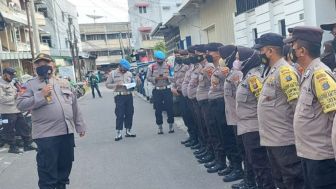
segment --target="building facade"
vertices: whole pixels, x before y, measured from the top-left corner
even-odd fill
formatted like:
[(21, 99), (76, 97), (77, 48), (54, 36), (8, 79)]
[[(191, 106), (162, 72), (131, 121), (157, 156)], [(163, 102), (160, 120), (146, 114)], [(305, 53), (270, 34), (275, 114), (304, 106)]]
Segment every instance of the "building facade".
[(137, 50), (141, 48), (148, 49), (152, 49), (158, 42), (163, 41), (163, 36), (152, 36), (151, 34), (155, 29), (157, 27), (162, 23), (166, 22), (170, 18), (172, 14), (176, 12), (181, 5), (183, 0), (128, 0), (129, 14), (129, 19), (131, 23), (131, 29), (133, 38), (132, 43), (133, 48)]
[(82, 43), (82, 51), (92, 56), (97, 56), (96, 63), (98, 68), (106, 65), (115, 64), (119, 63), (120, 59), (124, 57), (127, 57), (130, 52), (131, 46), (132, 34), (130, 30), (130, 22), (118, 22), (116, 23), (103, 23), (81, 24), (79, 25), (80, 31), (80, 36)]
[[(237, 45), (241, 45), (250, 47), (254, 45), (254, 39), (265, 33), (270, 32), (278, 33), (284, 36), (288, 35), (287, 29), (292, 27), (301, 25), (316, 26), (324, 23), (335, 22), (336, 6), (334, 0), (274, 0), (236, 0), (237, 11), (234, 20), (235, 40)], [(325, 31), (323, 41), (331, 39), (331, 35), (326, 32)]]

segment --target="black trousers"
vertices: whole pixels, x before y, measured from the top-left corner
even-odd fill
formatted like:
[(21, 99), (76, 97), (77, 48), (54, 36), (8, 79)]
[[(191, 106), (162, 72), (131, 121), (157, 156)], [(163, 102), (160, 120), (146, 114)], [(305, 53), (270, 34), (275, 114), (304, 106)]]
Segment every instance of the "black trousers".
[(202, 146), (203, 146), (208, 150), (212, 150), (212, 148), (210, 144), (208, 142), (208, 133), (205, 122), (202, 115), (201, 107), (199, 103), (196, 99), (192, 99), (191, 101), (192, 101), (194, 116), (195, 121), (198, 129), (198, 140)]
[(245, 150), (243, 141), (243, 137), (242, 136), (237, 134), (237, 126), (233, 126), (233, 130), (236, 137), (236, 141), (239, 155), (241, 156), (243, 161), (244, 167), (244, 179), (248, 184), (252, 184), (255, 183), (255, 177), (253, 171), (252, 166), (248, 160), (247, 157)]
[(313, 160), (302, 158), (302, 164), (304, 176), (305, 184), (305, 189), (336, 189), (336, 164), (335, 159), (319, 160)]
[[(231, 165), (236, 169), (242, 169), (242, 164), (243, 158), (245, 155), (245, 153), (241, 136), (237, 136), (237, 126), (234, 126), (225, 124), (223, 128), (222, 129), (221, 134), (224, 146), (224, 149), (226, 153), (227, 157), (230, 162)], [(246, 165), (249, 162), (245, 162)]]
[(96, 85), (91, 85), (91, 89), (93, 98), (95, 98), (95, 89), (96, 89), (99, 96), (100, 97), (102, 97), (101, 93), (99, 89), (98, 84), (94, 84)]
[(162, 125), (163, 123), (163, 119), (162, 112), (165, 111), (167, 112), (167, 116), (168, 116), (167, 122), (170, 124), (173, 124), (174, 122), (173, 103), (173, 96), (171, 90), (169, 89), (160, 90), (154, 89), (153, 92), (153, 101), (155, 109), (156, 124), (158, 125)]
[(276, 186), (281, 189), (300, 189), (304, 188), (303, 171), (302, 172), (301, 160), (298, 158), (295, 145), (291, 145), (287, 146), (271, 147), (266, 147), (271, 166), (273, 179)]
[(116, 120), (116, 130), (123, 130), (123, 126), (124, 127), (127, 129), (132, 129), (133, 117), (134, 113), (133, 98), (132, 94), (128, 95), (119, 95), (115, 96), (115, 102), (116, 106), (115, 110)]
[(38, 184), (40, 189), (53, 189), (59, 185), (69, 184), (69, 176), (72, 168), (72, 164), (74, 160), (74, 146), (75, 148), (74, 135), (72, 134), (63, 135), (59, 136), (42, 138), (36, 139), (34, 140), (37, 145), (38, 149), (36, 158), (37, 162), (37, 168), (38, 172), (39, 180)]
[(191, 139), (197, 139), (197, 133), (195, 125), (195, 122), (193, 118), (192, 111), (192, 110), (188, 104), (189, 103), (191, 102), (188, 102), (189, 99), (185, 97), (180, 95), (181, 96), (177, 96), (177, 97), (179, 101), (179, 105), (181, 112), (184, 123), (187, 128), (187, 131)]
[(208, 129), (210, 128), (209, 123), (209, 103), (207, 99), (205, 100), (198, 101), (198, 103), (200, 110), (200, 114), (201, 122), (202, 126), (205, 131), (206, 135), (206, 139), (207, 149), (211, 152), (213, 153), (214, 147), (213, 139), (211, 135), (211, 131)]
[(209, 100), (209, 107), (208, 118), (209, 126), (208, 130), (209, 134), (209, 137), (213, 146), (214, 151), (216, 160), (217, 162), (222, 163), (226, 165), (226, 154), (224, 145), (223, 134), (224, 128), (227, 127), (226, 123), (225, 112), (225, 108), (224, 99), (222, 98), (218, 98), (220, 99)]
[(256, 182), (259, 187), (263, 189), (275, 189), (275, 185), (271, 176), (272, 174), (271, 168), (268, 157), (267, 152), (265, 147), (261, 146), (260, 145), (260, 139), (259, 132), (250, 132), (242, 135), (242, 140), (244, 145), (245, 151), (247, 157), (247, 161), (251, 164), (255, 177)]
[(13, 114), (1, 114), (2, 119), (8, 119), (8, 124), (3, 124), (2, 140), (10, 145), (14, 145), (15, 143), (15, 136), (17, 135), (21, 136), (24, 142), (26, 143), (30, 143), (31, 141), (31, 127), (29, 126), (24, 118), (22, 113), (15, 113)]

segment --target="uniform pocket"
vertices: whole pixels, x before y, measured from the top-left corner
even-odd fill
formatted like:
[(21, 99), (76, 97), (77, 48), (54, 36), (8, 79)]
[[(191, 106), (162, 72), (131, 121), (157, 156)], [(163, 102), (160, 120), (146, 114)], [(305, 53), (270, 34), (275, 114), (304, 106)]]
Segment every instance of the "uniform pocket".
[(301, 114), (299, 114), (303, 117), (309, 118), (313, 118), (315, 115), (314, 106), (313, 108), (313, 103), (314, 97), (311, 95), (306, 93), (302, 93), (302, 100), (299, 101), (300, 105), (298, 106), (302, 107), (300, 109)]
[(69, 89), (61, 89), (62, 95), (63, 98), (65, 103), (70, 104), (74, 103), (73, 102), (72, 97), (73, 94), (71, 90)]
[(239, 102), (247, 102), (248, 96), (248, 94), (238, 93), (236, 97), (236, 100)]
[(233, 94), (233, 92), (231, 88), (227, 87), (228, 88), (224, 88), (224, 95), (227, 96), (232, 96)]
[(276, 100), (276, 93), (275, 89), (271, 88), (264, 88), (264, 90), (262, 92), (263, 98), (263, 102), (261, 103), (265, 106), (275, 106)]

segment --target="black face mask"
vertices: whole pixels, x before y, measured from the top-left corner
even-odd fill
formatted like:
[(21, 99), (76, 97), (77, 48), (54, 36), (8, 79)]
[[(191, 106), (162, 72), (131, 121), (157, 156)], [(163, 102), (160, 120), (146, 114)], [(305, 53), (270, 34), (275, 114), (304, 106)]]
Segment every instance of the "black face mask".
[(198, 63), (204, 61), (204, 56), (202, 55), (196, 55), (196, 58), (197, 62), (195, 63)]
[(266, 54), (259, 54), (260, 59), (262, 64), (268, 65), (270, 60), (268, 59), (270, 58), (267, 58)]
[(210, 55), (206, 55), (206, 59), (209, 63), (213, 63), (214, 61), (212, 56)]
[(12, 82), (13, 79), (12, 76), (7, 76), (4, 80), (8, 82), (8, 83)]
[(164, 61), (160, 60), (157, 60), (157, 63), (161, 65), (162, 65)]
[(192, 64), (194, 64), (198, 63), (198, 61), (197, 56), (190, 56), (189, 58), (189, 62)]
[(183, 61), (182, 57), (176, 57), (175, 59), (175, 63), (180, 64), (184, 63), (183, 62)]
[(38, 75), (39, 76), (46, 77), (51, 74), (52, 74), (52, 67), (47, 65), (43, 65), (45, 66), (41, 66), (36, 68), (36, 72)]
[(297, 58), (295, 49), (290, 49), (289, 56), (290, 60), (294, 63), (297, 63), (298, 57)]
[(183, 58), (182, 62), (184, 63), (182, 64), (189, 65), (190, 63), (190, 57), (186, 58)]

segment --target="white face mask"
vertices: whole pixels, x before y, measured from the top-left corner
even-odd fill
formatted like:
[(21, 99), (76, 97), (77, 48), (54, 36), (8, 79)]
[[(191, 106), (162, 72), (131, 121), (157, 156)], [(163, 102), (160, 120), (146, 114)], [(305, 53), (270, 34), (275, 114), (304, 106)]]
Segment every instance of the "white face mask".
[(233, 69), (237, 70), (241, 70), (241, 66), (242, 64), (240, 60), (235, 60), (233, 63)]

